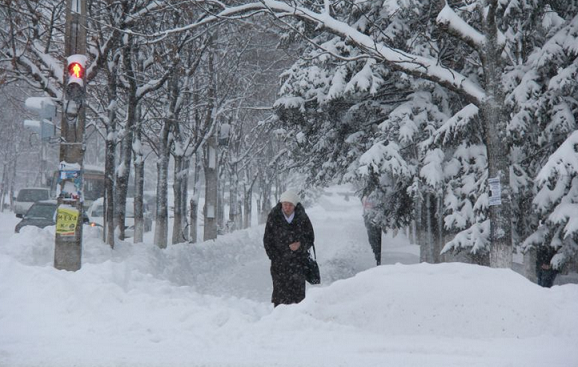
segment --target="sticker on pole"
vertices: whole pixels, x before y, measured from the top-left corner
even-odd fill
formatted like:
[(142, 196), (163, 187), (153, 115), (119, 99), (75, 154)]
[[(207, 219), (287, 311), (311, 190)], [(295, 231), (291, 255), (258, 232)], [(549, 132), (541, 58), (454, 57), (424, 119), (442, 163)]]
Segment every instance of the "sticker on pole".
[(489, 178), (488, 181), (491, 193), (489, 197), (489, 205), (492, 206), (496, 205), (500, 205), (502, 204), (501, 197), (501, 185), (499, 176), (495, 178)]
[(59, 207), (57, 211), (56, 230), (56, 234), (63, 236), (75, 236), (76, 232), (77, 223), (78, 223), (79, 212), (77, 209), (70, 207)]

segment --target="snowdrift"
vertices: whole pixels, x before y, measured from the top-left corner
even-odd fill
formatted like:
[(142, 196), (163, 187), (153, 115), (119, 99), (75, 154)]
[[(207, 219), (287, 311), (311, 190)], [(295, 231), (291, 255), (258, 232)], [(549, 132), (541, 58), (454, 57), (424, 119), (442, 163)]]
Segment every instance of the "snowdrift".
[[(578, 285), (572, 284), (543, 289), (513, 271), (457, 263), (445, 264), (396, 264), (355, 269), (359, 272), (350, 278), (351, 266), (343, 266), (351, 256), (367, 251), (367, 259), (372, 258), (367, 243), (352, 246), (356, 241), (329, 227), (343, 225), (338, 217), (332, 217), (328, 226), (318, 217), (318, 239), (335, 247), (321, 252), (321, 273), (334, 274), (321, 285), (309, 288), (306, 300), (300, 304), (273, 308), (269, 302), (270, 291), (269, 264), (262, 248), (262, 226), (237, 232), (206, 243), (177, 245), (161, 250), (149, 243), (133, 244), (122, 242), (113, 251), (100, 240), (98, 232), (91, 230), (85, 232), (82, 270), (73, 273), (52, 268), (54, 242), (54, 227), (44, 229), (26, 228), (0, 246), (0, 366), (332, 366), (543, 366), (578, 367), (578, 312)], [(362, 225), (355, 224), (352, 237), (361, 238)]]

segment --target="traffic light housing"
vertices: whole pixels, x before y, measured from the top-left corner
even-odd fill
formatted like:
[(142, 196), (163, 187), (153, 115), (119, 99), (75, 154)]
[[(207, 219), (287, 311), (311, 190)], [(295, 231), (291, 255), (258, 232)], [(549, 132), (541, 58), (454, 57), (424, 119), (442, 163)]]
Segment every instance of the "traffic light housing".
[(85, 96), (85, 83), (84, 83), (86, 67), (86, 56), (77, 54), (67, 57), (68, 66), (67, 64), (68, 79), (66, 85), (66, 95), (68, 100), (72, 100), (78, 104), (82, 104)]

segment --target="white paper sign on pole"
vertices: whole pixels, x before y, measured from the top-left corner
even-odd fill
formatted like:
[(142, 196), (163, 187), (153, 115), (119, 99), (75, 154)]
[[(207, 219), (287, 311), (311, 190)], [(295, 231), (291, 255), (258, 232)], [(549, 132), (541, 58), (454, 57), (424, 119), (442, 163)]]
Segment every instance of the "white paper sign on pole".
[(496, 205), (500, 205), (502, 204), (501, 199), (501, 188), (500, 179), (501, 178), (498, 177), (494, 178), (489, 178), (488, 181), (491, 194), (490, 193), (489, 200), (489, 205), (491, 206)]

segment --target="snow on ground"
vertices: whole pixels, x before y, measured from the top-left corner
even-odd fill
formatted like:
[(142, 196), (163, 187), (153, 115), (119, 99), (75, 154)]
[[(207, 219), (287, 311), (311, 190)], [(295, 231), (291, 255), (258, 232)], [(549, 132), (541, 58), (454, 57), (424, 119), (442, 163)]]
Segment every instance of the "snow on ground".
[(300, 304), (273, 308), (269, 301), (271, 286), (267, 259), (262, 246), (263, 225), (257, 226), (202, 243), (173, 245), (162, 251), (151, 244), (152, 234), (145, 236), (145, 243), (120, 242), (113, 251), (103, 244), (96, 229), (88, 228), (85, 232), (82, 269), (76, 273), (53, 269), (54, 229), (25, 228), (20, 234), (12, 234), (18, 220), (10, 213), (0, 213), (0, 367), (105, 366), (131, 367), (190, 366), (217, 367), (322, 366), (509, 367), (573, 367), (578, 366), (578, 285), (570, 283), (544, 290), (513, 271), (456, 263), (432, 265), (418, 263), (418, 248), (401, 235), (384, 237), (384, 265), (375, 267), (363, 224), (359, 200), (333, 191), (307, 210), (316, 231), (316, 247), (322, 273), (322, 285), (309, 287), (306, 300)]

